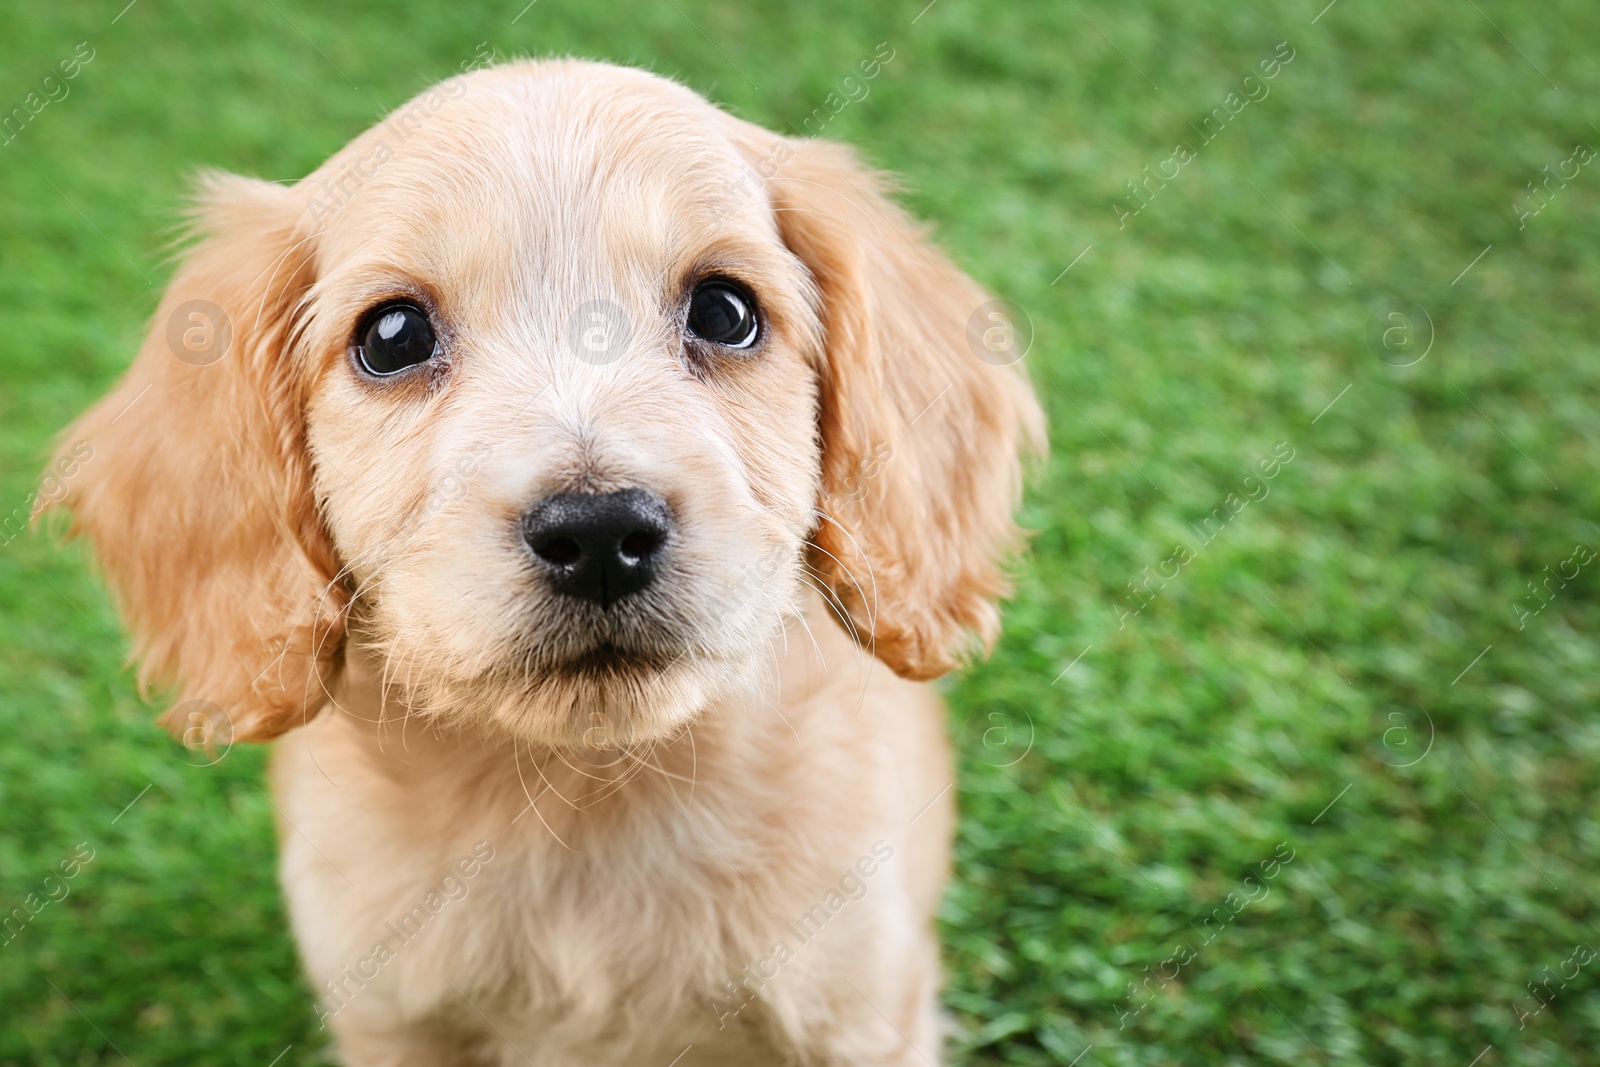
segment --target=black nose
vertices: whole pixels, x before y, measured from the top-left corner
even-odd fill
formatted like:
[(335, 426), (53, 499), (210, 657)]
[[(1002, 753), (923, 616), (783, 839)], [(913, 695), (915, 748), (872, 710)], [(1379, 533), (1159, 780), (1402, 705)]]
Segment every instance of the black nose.
[(523, 536), (536, 557), (543, 562), (553, 588), (564, 594), (594, 602), (604, 608), (648, 586), (655, 577), (674, 524), (665, 501), (655, 494), (638, 488), (603, 494), (562, 493), (542, 500), (523, 519)]

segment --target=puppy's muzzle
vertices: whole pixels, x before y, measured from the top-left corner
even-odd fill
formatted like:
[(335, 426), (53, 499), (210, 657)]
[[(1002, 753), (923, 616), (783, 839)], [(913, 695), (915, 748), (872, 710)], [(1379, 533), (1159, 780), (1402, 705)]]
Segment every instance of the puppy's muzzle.
[(595, 603), (603, 609), (649, 586), (655, 580), (675, 529), (670, 511), (664, 499), (647, 490), (635, 488), (603, 494), (566, 493), (549, 496), (532, 508), (521, 521), (524, 538), (553, 589), (565, 595)]

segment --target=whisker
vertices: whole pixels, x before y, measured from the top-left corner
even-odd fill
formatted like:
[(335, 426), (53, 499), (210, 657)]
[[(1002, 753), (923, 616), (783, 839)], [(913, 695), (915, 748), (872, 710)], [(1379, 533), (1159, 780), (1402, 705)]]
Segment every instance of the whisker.
[[(574, 851), (553, 829), (537, 807), (537, 798), (533, 797), (529, 792), (520, 767), (519, 742), (513, 737), (512, 742), (514, 763), (522, 790), (529, 803), (529, 807), (539, 819), (551, 836), (568, 851)], [(540, 792), (541, 798), (546, 791), (554, 791), (547, 778), (545, 779), (546, 789)], [(545, 778), (541, 769), (540, 771), (541, 778)]]

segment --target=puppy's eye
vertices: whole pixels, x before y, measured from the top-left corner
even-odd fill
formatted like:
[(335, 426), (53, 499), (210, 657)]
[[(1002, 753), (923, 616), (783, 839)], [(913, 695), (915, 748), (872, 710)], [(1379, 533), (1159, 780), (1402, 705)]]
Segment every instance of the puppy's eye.
[(395, 303), (378, 307), (367, 315), (357, 335), (357, 354), (363, 369), (374, 375), (382, 376), (391, 375), (430, 359), (437, 350), (436, 335), (426, 314), (412, 304)]
[(744, 290), (724, 280), (716, 279), (700, 283), (692, 294), (687, 319), (688, 330), (701, 339), (732, 348), (748, 348), (757, 340), (759, 328), (754, 299)]

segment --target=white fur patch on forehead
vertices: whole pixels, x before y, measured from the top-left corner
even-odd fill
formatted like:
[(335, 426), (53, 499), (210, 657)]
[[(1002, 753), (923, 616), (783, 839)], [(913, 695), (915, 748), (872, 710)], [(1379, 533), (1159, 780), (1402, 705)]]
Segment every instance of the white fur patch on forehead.
[(736, 146), (733, 134), (737, 122), (687, 87), (647, 72), (587, 62), (560, 60), (518, 62), (459, 76), (430, 89), (351, 142), (302, 183), (309, 195), (308, 222), (323, 234), (323, 254), (336, 261), (394, 240), (418, 239), (464, 220), (524, 242), (593, 240), (595, 227), (620, 217), (635, 222), (639, 230), (676, 244), (691, 232), (741, 231), (775, 238), (776, 230), (764, 189)]

